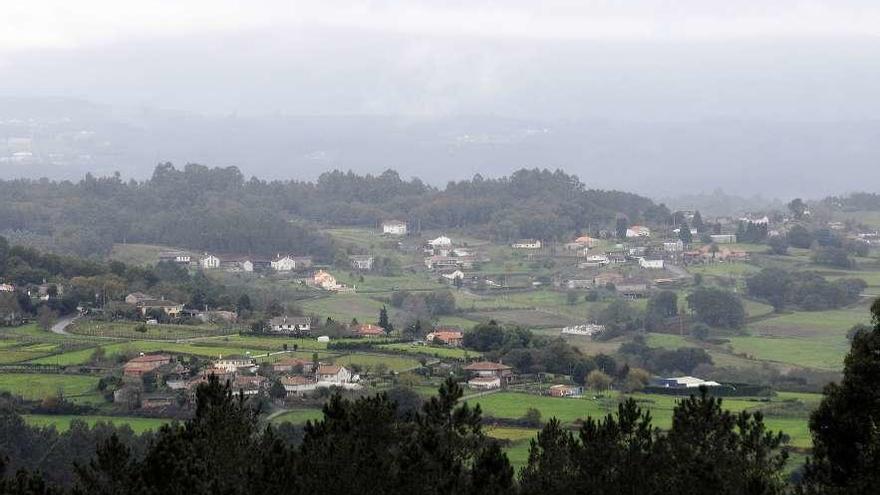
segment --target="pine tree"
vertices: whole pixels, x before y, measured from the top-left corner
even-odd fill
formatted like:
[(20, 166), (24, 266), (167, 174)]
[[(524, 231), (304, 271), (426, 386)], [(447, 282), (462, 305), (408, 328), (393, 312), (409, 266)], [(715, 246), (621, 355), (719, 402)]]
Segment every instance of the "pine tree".
[(693, 237), (689, 226), (686, 221), (682, 221), (679, 227), (679, 239), (686, 245), (692, 243)]
[(697, 232), (703, 234), (706, 230), (706, 226), (703, 221), (702, 217), (699, 211), (695, 211), (692, 220), (692, 224), (694, 228)]
[(802, 494), (851, 494), (874, 493), (880, 485), (880, 409), (880, 315), (880, 298), (871, 305), (874, 327), (870, 331), (862, 330), (853, 335), (851, 350), (845, 361), (843, 379), (840, 384), (831, 383), (825, 388), (823, 401), (810, 417), (810, 427), (813, 439), (813, 456), (805, 467), (803, 482), (799, 489)]
[(380, 309), (378, 325), (380, 327), (384, 330), (387, 335), (393, 332), (393, 326), (389, 320), (387, 309), (383, 304), (383, 307)]

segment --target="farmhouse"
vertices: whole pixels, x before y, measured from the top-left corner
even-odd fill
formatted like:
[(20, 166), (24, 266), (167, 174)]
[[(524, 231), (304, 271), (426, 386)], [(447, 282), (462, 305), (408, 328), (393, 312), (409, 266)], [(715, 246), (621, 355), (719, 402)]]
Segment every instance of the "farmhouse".
[(643, 257), (638, 258), (640, 268), (648, 269), (664, 269), (664, 260), (660, 259), (647, 259)]
[(426, 341), (433, 343), (446, 345), (454, 347), (461, 347), (463, 339), (463, 334), (461, 331), (448, 329), (439, 329), (426, 335)]
[(355, 335), (362, 337), (378, 337), (385, 336), (385, 332), (383, 328), (373, 324), (360, 324), (355, 326), (353, 330)]
[(293, 316), (284, 316), (272, 317), (269, 322), (269, 328), (271, 332), (285, 334), (308, 334), (311, 330), (311, 317)]
[(577, 397), (583, 395), (583, 387), (572, 385), (558, 384), (549, 387), (549, 395), (553, 397)]
[(668, 241), (663, 243), (663, 248), (665, 252), (670, 253), (678, 253), (683, 251), (684, 247), (684, 243), (680, 239), (675, 241)]
[(277, 373), (288, 373), (296, 371), (299, 368), (303, 374), (311, 374), (314, 368), (314, 363), (311, 361), (298, 358), (284, 358), (277, 361), (272, 365), (273, 371)]
[(467, 384), (473, 388), (489, 389), (498, 388), (515, 380), (515, 376), (511, 367), (503, 364), (487, 361), (473, 362), (463, 368), (471, 377)]
[(268, 385), (268, 381), (265, 376), (255, 375), (237, 375), (232, 383), (233, 390), (237, 392), (241, 391), (245, 395), (255, 395), (266, 388)]
[(452, 246), (452, 240), (448, 237), (442, 235), (434, 239), (428, 241), (427, 244), (433, 248), (437, 249), (438, 248), (447, 248)]
[(435, 255), (425, 258), (424, 262), (426, 267), (431, 270), (454, 270), (458, 269), (465, 270), (472, 269), (476, 262), (476, 258), (473, 256), (464, 256), (460, 257), (450, 256)]
[(254, 262), (249, 257), (245, 257), (231, 257), (223, 258), (220, 262), (220, 267), (229, 272), (253, 272), (256, 267)]
[(349, 259), (350, 264), (353, 269), (361, 271), (368, 271), (372, 270), (374, 261), (374, 257), (370, 255), (351, 255)]
[(341, 287), (337, 282), (337, 280), (330, 273), (323, 270), (318, 270), (313, 276), (313, 284), (316, 286), (328, 291), (337, 290)]
[(383, 234), (390, 235), (402, 236), (407, 234), (407, 223), (399, 220), (387, 220), (382, 223), (382, 228)]
[(174, 405), (175, 401), (175, 396), (172, 394), (155, 393), (151, 394), (146, 394), (141, 398), (140, 405), (141, 409), (163, 409)]
[(316, 372), (316, 378), (318, 383), (331, 384), (337, 384), (350, 383), (352, 380), (352, 375), (351, 371), (342, 366), (332, 365), (320, 365)]
[(247, 357), (234, 357), (222, 358), (222, 355), (214, 364), (214, 369), (221, 370), (226, 373), (235, 373), (242, 369), (247, 370), (255, 368), (256, 366), (254, 359)]
[(166, 251), (168, 252), (163, 252), (158, 255), (159, 262), (169, 262), (184, 265), (189, 265), (192, 261), (192, 257), (190, 254), (180, 251)]
[(221, 263), (221, 259), (219, 257), (205, 253), (205, 255), (201, 258), (199, 262), (200, 266), (204, 269), (215, 269), (220, 268)]
[(288, 397), (292, 396), (301, 395), (307, 392), (316, 390), (318, 387), (317, 383), (312, 379), (302, 376), (283, 376), (280, 380), (287, 393)]
[(299, 257), (288, 255), (281, 256), (279, 253), (274, 260), (270, 262), (270, 265), (273, 270), (281, 272), (287, 272), (306, 269), (312, 266), (312, 261), (310, 257)]
[(456, 270), (446, 273), (441, 274), (442, 277), (448, 280), (453, 282), (457, 279), (464, 280), (465, 274), (460, 270)]
[(517, 249), (539, 249), (542, 247), (542, 243), (540, 240), (532, 239), (521, 239), (512, 244), (512, 248)]
[(137, 307), (145, 317), (149, 313), (154, 310), (160, 310), (170, 317), (178, 317), (184, 311), (184, 305), (179, 303), (167, 300), (157, 300), (154, 299), (150, 300), (145, 300), (136, 304)]
[(690, 388), (697, 388), (701, 386), (714, 387), (721, 386), (720, 383), (713, 381), (707, 381), (691, 376), (682, 376), (684, 377), (661, 378), (655, 380), (654, 386), (677, 389)]
[(137, 305), (142, 302), (149, 300), (153, 300), (157, 298), (150, 295), (140, 292), (133, 292), (135, 293), (128, 294), (125, 298), (125, 302), (132, 305)]
[(578, 244), (584, 247), (590, 248), (594, 247), (596, 243), (595, 239), (589, 236), (580, 236), (574, 240), (574, 243)]
[(154, 354), (150, 355), (144, 355), (133, 358), (123, 365), (123, 376), (128, 377), (140, 378), (145, 374), (153, 371), (171, 362), (171, 356), (166, 354)]
[(604, 331), (605, 327), (601, 325), (589, 323), (590, 324), (577, 325), (565, 327), (562, 329), (561, 334), (566, 335), (573, 335), (590, 336), (598, 334)]
[(10, 284), (8, 284), (2, 283), (4, 284), (0, 284), (0, 292), (14, 292), (15, 290), (15, 286)]

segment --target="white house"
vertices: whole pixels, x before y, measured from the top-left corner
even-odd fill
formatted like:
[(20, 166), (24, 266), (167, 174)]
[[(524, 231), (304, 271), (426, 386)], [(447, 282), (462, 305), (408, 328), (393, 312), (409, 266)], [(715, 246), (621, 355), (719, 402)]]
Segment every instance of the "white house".
[(316, 372), (317, 383), (322, 383), (335, 384), (350, 383), (352, 380), (352, 375), (351, 371), (342, 366), (332, 365), (320, 365)]
[(465, 275), (461, 270), (456, 270), (454, 271), (449, 273), (445, 273), (441, 275), (444, 278), (451, 281), (455, 281), (455, 279), (464, 279)]
[(649, 228), (644, 226), (634, 225), (627, 229), (626, 234), (626, 238), (651, 237), (651, 232)]
[(221, 369), (228, 373), (235, 373), (241, 369), (252, 369), (256, 367), (255, 361), (251, 358), (247, 357), (222, 358), (221, 355), (218, 360), (214, 364), (215, 369)]
[(16, 288), (12, 285), (3, 283), (5, 284), (0, 284), (0, 292), (14, 292)]
[(660, 259), (648, 259), (641, 257), (638, 258), (639, 262), (639, 267), (647, 269), (664, 269), (664, 260)]
[(350, 264), (353, 269), (363, 271), (368, 271), (372, 270), (374, 261), (374, 257), (370, 255), (350, 255), (349, 260)]
[(397, 220), (388, 220), (384, 222), (383, 221), (382, 226), (383, 234), (394, 235), (402, 236), (407, 234), (407, 225), (405, 222)]
[(436, 248), (447, 248), (452, 246), (452, 240), (448, 237), (442, 235), (438, 237), (427, 242), (431, 247)]
[(200, 262), (200, 266), (205, 269), (216, 269), (220, 267), (221, 261), (219, 257), (205, 253), (205, 256), (201, 258)]
[(308, 268), (311, 266), (311, 258), (305, 257), (297, 257), (288, 255), (282, 256), (277, 254), (275, 260), (271, 261), (270, 265), (273, 270), (282, 272), (286, 272)]
[(269, 324), (270, 330), (275, 333), (308, 333), (311, 329), (311, 317), (284, 316), (280, 316), (270, 319)]
[(512, 244), (513, 249), (539, 249), (542, 247), (542, 243), (540, 240), (532, 239), (521, 239)]

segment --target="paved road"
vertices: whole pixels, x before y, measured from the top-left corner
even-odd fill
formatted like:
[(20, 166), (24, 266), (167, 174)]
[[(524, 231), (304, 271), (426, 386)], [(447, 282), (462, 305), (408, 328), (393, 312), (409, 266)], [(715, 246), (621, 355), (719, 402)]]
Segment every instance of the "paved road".
[(79, 317), (75, 316), (71, 316), (60, 319), (51, 327), (51, 332), (61, 335), (72, 335), (66, 331), (66, 328), (75, 321)]

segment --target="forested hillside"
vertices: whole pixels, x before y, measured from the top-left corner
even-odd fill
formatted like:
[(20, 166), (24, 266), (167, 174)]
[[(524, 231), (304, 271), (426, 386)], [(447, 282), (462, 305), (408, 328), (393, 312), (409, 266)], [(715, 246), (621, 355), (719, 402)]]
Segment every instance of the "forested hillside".
[(315, 224), (356, 225), (372, 226), (384, 218), (397, 217), (424, 228), (462, 228), (505, 241), (518, 237), (561, 238), (573, 232), (609, 227), (621, 214), (634, 221), (666, 221), (670, 211), (646, 198), (624, 192), (591, 190), (575, 176), (548, 170), (519, 170), (509, 177), (494, 179), (475, 178), (449, 184), (442, 190), (427, 185), (418, 179), (403, 180), (394, 170), (375, 176), (332, 171), (322, 174), (316, 182), (247, 180), (236, 167), (214, 168), (191, 164), (179, 169), (168, 163), (157, 166), (150, 180), (125, 182), (119, 175), (99, 178), (89, 175), (79, 182), (39, 180), (0, 181), (0, 196), (5, 201), (0, 211), (0, 231), (9, 239), (61, 253), (91, 255), (108, 253), (114, 242), (165, 244), (198, 250), (265, 255), (286, 251), (319, 257), (332, 256), (331, 241), (318, 233)]

